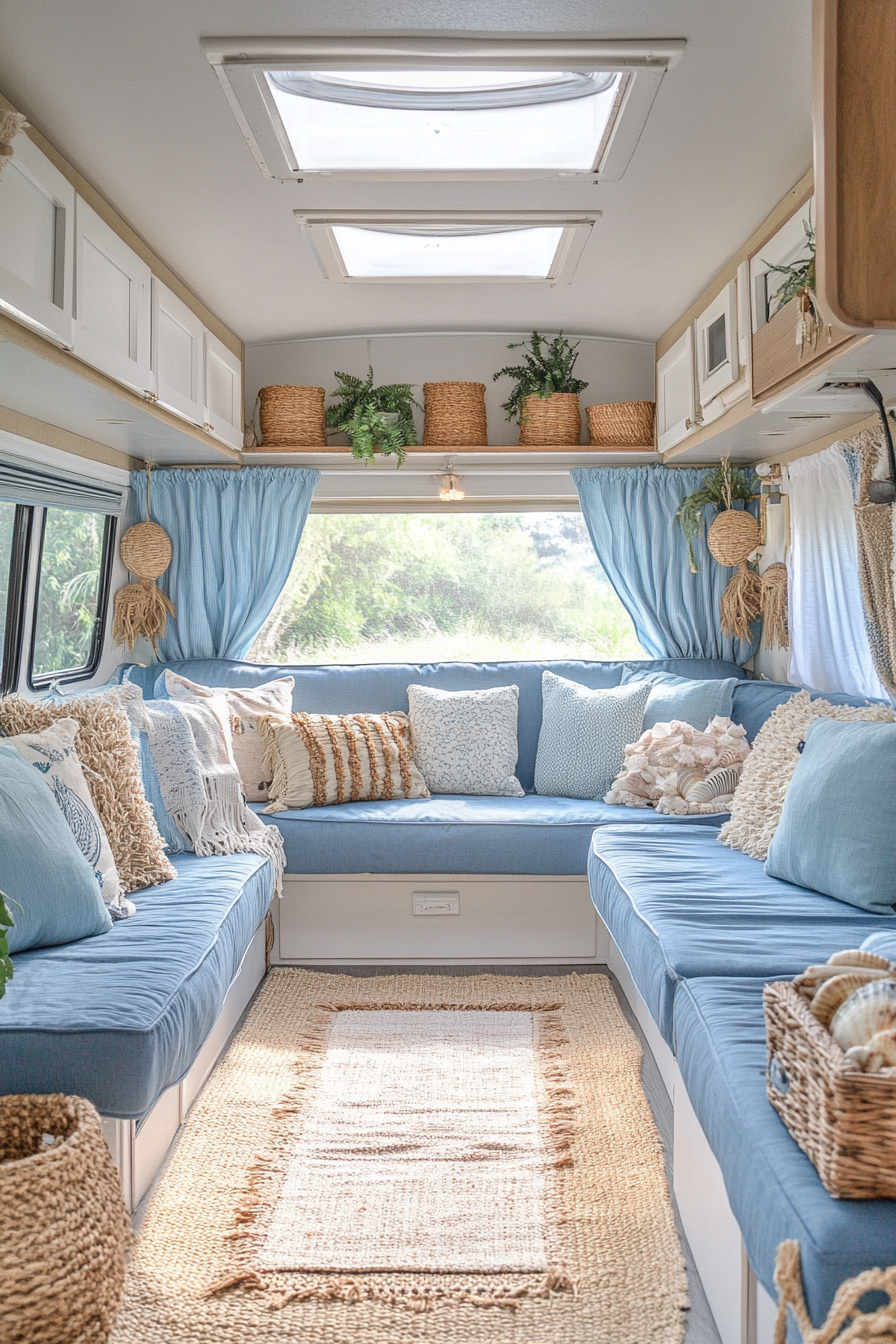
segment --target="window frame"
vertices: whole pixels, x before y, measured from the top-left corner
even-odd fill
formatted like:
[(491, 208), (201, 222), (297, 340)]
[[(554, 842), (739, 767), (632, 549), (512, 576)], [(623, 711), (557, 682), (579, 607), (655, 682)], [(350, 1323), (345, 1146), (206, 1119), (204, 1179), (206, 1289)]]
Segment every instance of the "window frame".
[(69, 683), (88, 680), (96, 673), (102, 656), (110, 605), (112, 571), (114, 562), (118, 517), (113, 514), (102, 515), (105, 519), (97, 596), (97, 610), (87, 663), (80, 666), (40, 674), (33, 672), (37, 638), (37, 620), (41, 586), (41, 575), (48, 508), (53, 506), (42, 507), (36, 549), (35, 579), (30, 604), (30, 634), (28, 642), (27, 684), (32, 691), (42, 690), (56, 683)]
[(0, 661), (0, 694), (4, 695), (13, 692), (18, 684), (21, 666), (26, 618), (29, 564), (34, 526), (34, 506), (16, 503), (13, 530), (2, 657)]

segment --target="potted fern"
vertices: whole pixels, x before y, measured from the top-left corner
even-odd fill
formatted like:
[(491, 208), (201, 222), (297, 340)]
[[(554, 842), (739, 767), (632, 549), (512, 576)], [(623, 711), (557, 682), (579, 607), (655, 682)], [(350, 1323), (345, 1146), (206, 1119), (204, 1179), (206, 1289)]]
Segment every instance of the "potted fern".
[(417, 445), (417, 439), (412, 410), (419, 405), (414, 398), (412, 385), (406, 384), (392, 384), (374, 387), (374, 369), (370, 366), (366, 380), (341, 372), (334, 373), (338, 386), (332, 395), (339, 399), (325, 411), (328, 434), (342, 432), (348, 435), (354, 455), (369, 464), (374, 461), (376, 454), (396, 456), (398, 467), (404, 460), (406, 447)]
[(515, 387), (503, 405), (508, 420), (517, 420), (520, 425), (520, 444), (526, 446), (553, 444), (578, 444), (581, 432), (581, 423), (578, 395), (588, 386), (587, 382), (573, 376), (573, 370), (578, 357), (578, 343), (571, 345), (562, 332), (551, 340), (534, 330), (527, 341), (510, 343), (508, 349), (524, 349), (523, 363), (515, 366), (506, 366), (493, 375), (493, 381), (505, 376), (515, 379)]
[(801, 359), (807, 346), (815, 351), (818, 339), (826, 325), (818, 304), (816, 293), (816, 235), (811, 219), (803, 219), (806, 255), (792, 264), (778, 265), (763, 261), (769, 271), (782, 277), (777, 289), (771, 296), (770, 302), (774, 305), (774, 310), (769, 317), (774, 317), (793, 301), (797, 300), (797, 321), (795, 337)]

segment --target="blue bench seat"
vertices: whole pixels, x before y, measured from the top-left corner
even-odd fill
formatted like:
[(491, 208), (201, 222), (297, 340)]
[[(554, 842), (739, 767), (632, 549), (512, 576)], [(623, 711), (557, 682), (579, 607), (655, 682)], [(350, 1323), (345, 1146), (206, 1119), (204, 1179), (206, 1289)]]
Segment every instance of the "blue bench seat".
[(14, 976), (0, 1005), (0, 1094), (66, 1092), (88, 1097), (103, 1115), (138, 1120), (150, 1110), (164, 1090), (185, 1075), (219, 1014), (228, 989), (271, 900), (274, 874), (269, 860), (254, 854), (203, 858), (190, 854), (176, 858), (177, 879), (136, 893), (137, 915), (115, 923), (108, 933), (65, 945), (23, 952), (13, 957)]

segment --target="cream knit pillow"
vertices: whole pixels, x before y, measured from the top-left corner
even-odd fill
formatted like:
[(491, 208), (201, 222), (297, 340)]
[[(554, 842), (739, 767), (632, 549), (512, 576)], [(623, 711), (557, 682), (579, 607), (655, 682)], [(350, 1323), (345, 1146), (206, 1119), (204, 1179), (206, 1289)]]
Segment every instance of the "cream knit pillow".
[(800, 756), (798, 746), (811, 722), (819, 717), (843, 721), (895, 721), (896, 711), (882, 705), (853, 706), (835, 705), (823, 699), (812, 700), (808, 691), (800, 691), (774, 710), (755, 738), (752, 751), (744, 764), (740, 782), (733, 796), (730, 819), (721, 829), (719, 839), (723, 843), (761, 861), (766, 859), (771, 841), (778, 826), (787, 790)]

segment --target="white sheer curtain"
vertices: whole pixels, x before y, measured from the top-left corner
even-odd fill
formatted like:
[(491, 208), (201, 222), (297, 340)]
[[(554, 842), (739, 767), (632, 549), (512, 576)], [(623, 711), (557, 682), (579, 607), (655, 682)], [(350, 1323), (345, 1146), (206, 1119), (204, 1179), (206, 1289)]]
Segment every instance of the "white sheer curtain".
[(792, 681), (822, 690), (838, 691), (890, 700), (874, 669), (865, 625), (858, 571), (856, 532), (851, 485), (847, 465), (838, 444), (789, 464), (791, 529), (791, 545), (788, 563), (791, 647), (789, 675)]

